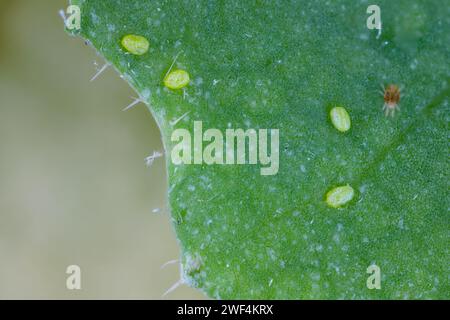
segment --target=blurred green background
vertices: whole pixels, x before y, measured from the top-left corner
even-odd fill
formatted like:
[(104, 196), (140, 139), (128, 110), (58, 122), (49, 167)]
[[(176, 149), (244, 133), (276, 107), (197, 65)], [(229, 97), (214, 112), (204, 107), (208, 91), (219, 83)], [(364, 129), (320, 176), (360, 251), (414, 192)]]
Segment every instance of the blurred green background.
[[(80, 39), (70, 37), (65, 32), (58, 11), (69, 5), (66, 0), (39, 1), (33, 0), (0, 1), (0, 299), (50, 299), (113, 298), (160, 299), (165, 291), (179, 279), (178, 263), (161, 269), (162, 264), (178, 257), (179, 252), (167, 209), (165, 164), (163, 159), (157, 159), (149, 169), (143, 160), (155, 151), (163, 151), (161, 140), (155, 121), (142, 103), (128, 112), (120, 111), (131, 102), (135, 94), (113, 69), (109, 69), (93, 82), (88, 81), (96, 72), (94, 62), (101, 66), (104, 60)], [(66, 267), (73, 264), (82, 268), (82, 290), (69, 291), (66, 287)], [(172, 299), (195, 299), (205, 297), (196, 290), (183, 286), (163, 298)]]

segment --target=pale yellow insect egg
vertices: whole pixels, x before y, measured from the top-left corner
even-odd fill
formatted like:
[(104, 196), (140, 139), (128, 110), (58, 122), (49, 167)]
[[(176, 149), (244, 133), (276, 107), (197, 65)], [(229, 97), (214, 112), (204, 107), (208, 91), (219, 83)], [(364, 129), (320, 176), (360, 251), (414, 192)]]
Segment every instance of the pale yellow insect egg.
[(344, 185), (346, 186), (342, 186), (336, 187), (330, 190), (326, 195), (326, 202), (330, 207), (335, 208), (341, 207), (349, 202), (353, 199), (355, 193), (353, 188), (349, 185)]
[(330, 112), (330, 118), (333, 125), (337, 130), (341, 132), (345, 132), (349, 130), (351, 126), (351, 120), (349, 115), (345, 108), (341, 107), (334, 107)]
[(124, 48), (130, 53), (136, 55), (142, 55), (148, 52), (149, 48), (149, 43), (147, 39), (145, 37), (137, 35), (127, 35), (122, 38), (121, 43)]
[(164, 85), (170, 89), (176, 90), (179, 89), (186, 87), (189, 83), (190, 82), (190, 78), (189, 73), (184, 70), (182, 70), (178, 69), (180, 70), (175, 70), (170, 72), (164, 79)]

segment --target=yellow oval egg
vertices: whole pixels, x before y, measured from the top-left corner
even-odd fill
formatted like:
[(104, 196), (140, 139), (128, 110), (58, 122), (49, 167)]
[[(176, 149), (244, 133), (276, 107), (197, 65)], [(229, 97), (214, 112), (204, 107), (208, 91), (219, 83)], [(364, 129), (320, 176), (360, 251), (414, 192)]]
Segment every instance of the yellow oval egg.
[(148, 52), (149, 48), (149, 42), (145, 37), (137, 35), (127, 35), (122, 38), (121, 43), (124, 48), (130, 53), (136, 55), (142, 55)]
[(345, 108), (341, 107), (335, 107), (330, 111), (330, 115), (331, 121), (333, 125), (337, 130), (341, 132), (345, 132), (349, 130), (351, 126), (351, 120), (349, 115)]
[(349, 185), (344, 185), (346, 186), (342, 186), (336, 187), (330, 190), (326, 195), (326, 202), (330, 207), (337, 208), (342, 206), (346, 204), (352, 200), (354, 196), (355, 193), (353, 188)]
[(172, 89), (177, 90), (175, 89), (180, 89), (188, 85), (190, 81), (190, 77), (188, 73), (184, 70), (174, 70), (169, 73), (164, 79), (164, 85), (169, 88)]

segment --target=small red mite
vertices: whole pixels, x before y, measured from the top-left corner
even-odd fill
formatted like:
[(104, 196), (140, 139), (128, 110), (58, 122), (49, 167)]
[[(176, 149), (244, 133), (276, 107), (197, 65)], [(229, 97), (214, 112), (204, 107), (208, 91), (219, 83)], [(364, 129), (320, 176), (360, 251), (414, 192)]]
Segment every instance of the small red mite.
[(385, 111), (385, 116), (390, 116), (388, 115), (394, 116), (396, 110), (400, 110), (399, 104), (400, 100), (401, 91), (399, 87), (397, 85), (391, 84), (385, 88), (383, 93), (384, 99), (385, 104), (384, 102), (383, 110)]

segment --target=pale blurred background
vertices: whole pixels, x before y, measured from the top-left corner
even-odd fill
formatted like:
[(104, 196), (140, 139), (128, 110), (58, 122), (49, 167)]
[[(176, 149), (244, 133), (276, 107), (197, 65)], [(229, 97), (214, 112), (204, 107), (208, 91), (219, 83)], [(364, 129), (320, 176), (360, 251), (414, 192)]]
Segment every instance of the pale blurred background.
[[(155, 151), (162, 151), (161, 139), (155, 122), (145, 106), (140, 105), (127, 112), (120, 111), (131, 102), (135, 92), (110, 68), (92, 83), (88, 81), (96, 72), (94, 61), (102, 66), (103, 60), (80, 39), (70, 37), (64, 31), (58, 11), (69, 4), (64, 0), (0, 0), (0, 299), (83, 299), (132, 299), (161, 299), (164, 292), (180, 278), (177, 264), (161, 269), (162, 264), (178, 257), (179, 251), (170, 221), (166, 200), (166, 180), (164, 159), (157, 159), (149, 169), (143, 160)], [(82, 268), (82, 291), (69, 291), (66, 287), (66, 267), (73, 264)], [(196, 299), (205, 297), (195, 290), (183, 286), (163, 298), (168, 299)]]

